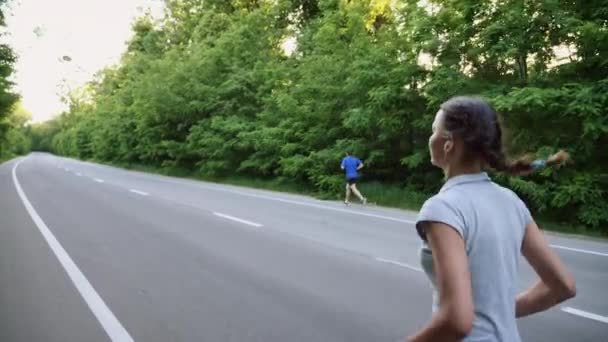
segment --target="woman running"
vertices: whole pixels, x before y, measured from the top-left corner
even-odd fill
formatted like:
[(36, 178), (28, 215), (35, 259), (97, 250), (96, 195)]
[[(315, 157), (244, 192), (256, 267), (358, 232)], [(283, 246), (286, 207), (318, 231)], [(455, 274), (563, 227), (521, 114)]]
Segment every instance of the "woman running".
[[(567, 153), (561, 152), (546, 160), (508, 162), (503, 150), (501, 126), (497, 115), (490, 105), (482, 99), (471, 97), (456, 97), (442, 104), (433, 124), (433, 133), (429, 141), (432, 164), (443, 169), (446, 181), (439, 193), (426, 201), (419, 214), (416, 227), (422, 240), (421, 263), (434, 288), (432, 320), (408, 341), (452, 341), (521, 342), (515, 319), (545, 310), (576, 295), (575, 280), (549, 246), (526, 206), (515, 193), (494, 183), (483, 170), (491, 169), (512, 174), (528, 174), (539, 168), (560, 164), (568, 158)], [(520, 253), (524, 256), (539, 276), (539, 282), (521, 294), (517, 292)]]

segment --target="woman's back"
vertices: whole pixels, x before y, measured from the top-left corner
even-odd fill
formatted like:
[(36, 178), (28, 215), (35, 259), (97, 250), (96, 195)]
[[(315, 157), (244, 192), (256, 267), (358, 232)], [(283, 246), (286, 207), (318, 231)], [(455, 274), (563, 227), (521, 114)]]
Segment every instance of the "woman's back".
[[(470, 341), (520, 341), (515, 316), (515, 303), (517, 292), (517, 281), (521, 248), (526, 226), (531, 220), (529, 211), (520, 199), (511, 191), (492, 182), (485, 172), (454, 177), (445, 184), (439, 193), (426, 202), (419, 215), (418, 222), (430, 221), (444, 223), (456, 229), (464, 240), (470, 274), (475, 314), (472, 332), (465, 340)], [(433, 260), (428, 246), (425, 242), (421, 252), (422, 266), (434, 283)], [(439, 303), (434, 303), (433, 310), (437, 309)]]
[[(443, 103), (435, 116), (429, 141), (429, 150), (432, 164), (441, 168), (447, 181), (439, 193), (427, 201), (420, 212), (416, 227), (424, 242), (420, 255), (423, 268), (435, 287), (433, 317), (425, 327), (408, 340), (414, 342), (467, 340), (465, 341), (520, 341), (515, 319), (548, 309), (576, 295), (576, 282), (551, 249), (523, 202), (511, 191), (494, 184), (482, 170), (494, 170), (513, 175), (529, 174), (540, 168), (561, 165), (568, 159), (568, 154), (562, 150), (546, 159), (531, 161), (526, 157), (512, 161), (508, 159), (503, 148), (502, 130), (498, 116), (491, 106), (483, 99), (472, 97), (455, 97)], [(517, 293), (518, 264), (521, 253), (541, 279), (522, 293)]]

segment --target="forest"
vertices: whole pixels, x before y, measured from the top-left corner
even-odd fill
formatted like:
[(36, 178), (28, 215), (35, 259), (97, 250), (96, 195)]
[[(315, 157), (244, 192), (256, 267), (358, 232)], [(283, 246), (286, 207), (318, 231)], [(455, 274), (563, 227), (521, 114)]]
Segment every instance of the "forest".
[[(31, 147), (31, 140), (28, 131), (27, 123), (31, 120), (31, 115), (23, 106), (19, 100), (19, 96), (14, 90), (14, 84), (12, 80), (14, 73), (14, 64), (16, 60), (15, 54), (10, 46), (5, 43), (0, 43), (0, 161), (12, 158), (29, 152)], [(6, 35), (5, 8), (6, 0), (0, 0), (0, 37)]]
[[(336, 199), (343, 192), (343, 176), (338, 164), (348, 149), (365, 162), (363, 183), (378, 184), (423, 199), (438, 190), (444, 180), (441, 171), (429, 165), (428, 141), (433, 118), (442, 102), (456, 95), (480, 95), (489, 100), (501, 116), (508, 133), (506, 143), (513, 158), (530, 153), (541, 158), (564, 148), (573, 155), (570, 163), (559, 169), (547, 169), (525, 178), (493, 173), (494, 180), (515, 190), (538, 215), (563, 224), (608, 232), (608, 21), (608, 3), (600, 0), (579, 1), (557, 0), (436, 1), (396, 0), (167, 0), (163, 19), (145, 15), (133, 22), (133, 34), (119, 63), (98, 72), (88, 84), (64, 96), (69, 108), (53, 120), (24, 127), (24, 111), (15, 109), (13, 95), (5, 88), (0, 89), (2, 153), (17, 154), (30, 149), (99, 162), (184, 170), (197, 177), (238, 177), (280, 180)], [(0, 78), (4, 80), (10, 71), (11, 54), (1, 48)]]

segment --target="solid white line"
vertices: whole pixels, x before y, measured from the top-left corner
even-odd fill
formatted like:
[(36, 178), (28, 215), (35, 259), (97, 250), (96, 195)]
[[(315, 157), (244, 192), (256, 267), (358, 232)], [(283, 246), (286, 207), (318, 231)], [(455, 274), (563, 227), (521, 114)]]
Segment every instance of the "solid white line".
[(392, 260), (381, 258), (378, 257), (374, 259), (380, 262), (396, 265), (402, 267), (407, 268), (411, 270), (419, 272), (423, 272), (424, 271), (420, 268), (412, 266), (407, 264)]
[(228, 215), (216, 212), (213, 213), (213, 214), (219, 217), (220, 217), (238, 222), (248, 225), (256, 227), (262, 227), (263, 225), (261, 224), (249, 221), (238, 218)]
[[(292, 204), (328, 210), (362, 216), (377, 218), (397, 222), (409, 224), (415, 224), (416, 222), (412, 220), (401, 219), (389, 216), (360, 212), (352, 210), (342, 209), (318, 204), (299, 201), (279, 198), (275, 197), (241, 191), (226, 189), (214, 186), (207, 186), (200, 184), (194, 184), (197, 186), (210, 190), (233, 193), (250, 197), (258, 198)], [(603, 256), (608, 256), (608, 254), (604, 253), (580, 249), (557, 245), (552, 244), (551, 247), (561, 249), (594, 255)], [(191, 185), (190, 183), (186, 183), (179, 180), (173, 180), (159, 179), (162, 181), (171, 183), (175, 183), (183, 185)]]
[(147, 196), (150, 194), (142, 191), (141, 191), (133, 189), (129, 189), (130, 192), (138, 194), (143, 196)]
[[(285, 203), (310, 207), (344, 213), (353, 215), (369, 217), (381, 219), (396, 222), (410, 224), (414, 224), (417, 222), (413, 220), (402, 219), (390, 216), (361, 212), (353, 210), (344, 209), (318, 204), (307, 202), (286, 199), (241, 191), (222, 188), (219, 186), (211, 186), (197, 182), (188, 182), (178, 179), (173, 179), (169, 177), (160, 177), (146, 173), (134, 172), (140, 176), (159, 181), (167, 183), (194, 186), (210, 190), (237, 194), (250, 197), (263, 199)], [(97, 166), (97, 167), (108, 168), (125, 172), (130, 172), (130, 171), (93, 163), (83, 162), (86, 164)]]
[(94, 181), (100, 183), (104, 183), (104, 180), (98, 178), (94, 178)]
[(112, 312), (71, 258), (38, 214), (26, 196), (18, 180), (16, 173), (17, 168), (23, 160), (21, 160), (12, 168), (12, 178), (19, 196), (27, 211), (62, 266), (80, 294), (105, 331), (113, 342), (133, 342), (133, 339)]
[[(232, 193), (251, 197), (275, 201), (285, 203), (310, 207), (344, 213), (353, 215), (369, 217), (381, 219), (396, 222), (410, 224), (415, 224), (415, 220), (409, 220), (388, 216), (338, 208), (312, 203), (286, 199), (241, 191), (226, 189), (215, 186), (208, 186), (196, 183), (193, 185), (210, 190)], [(189, 182), (183, 182), (182, 180), (172, 179), (168, 179), (153, 177), (154, 180), (169, 183), (192, 186), (193, 184)], [(94, 164), (94, 165), (106, 167), (105, 165)], [(153, 175), (143, 174), (147, 177)]]
[(603, 316), (577, 309), (569, 307), (562, 307), (561, 310), (568, 313), (582, 317), (593, 320), (608, 324), (608, 317)]
[(362, 212), (351, 210), (336, 208), (317, 204), (304, 202), (285, 199), (277, 198), (269, 196), (254, 194), (238, 191), (230, 191), (232, 192), (247, 196), (254, 197), (276, 201), (286, 203), (299, 205), (312, 207), (322, 209), (362, 216), (377, 218), (391, 221), (409, 224), (415, 224), (415, 221), (410, 220), (400, 219), (393, 217), (375, 214)]
[(564, 246), (551, 244), (550, 246), (554, 248), (566, 250), (583, 253), (600, 256), (603, 256), (608, 257), (608, 253), (604, 253), (593, 251), (575, 248), (568, 247)]
[[(245, 196), (292, 204), (340, 212), (354, 215), (370, 217), (408, 224), (416, 224), (414, 220), (399, 219), (394, 217), (343, 209), (312, 203), (305, 202), (280, 198), (258, 194), (249, 193), (249, 192), (226, 189), (216, 186), (209, 186), (195, 183), (194, 186), (196, 186), (210, 190), (237, 194)], [(593, 255), (604, 256), (608, 256), (608, 254), (604, 253), (568, 247), (559, 245), (553, 245), (552, 243), (551, 247), (561, 249)], [(185, 182), (181, 180), (158, 178), (147, 174), (143, 175), (147, 177), (153, 177), (154, 180), (183, 185), (194, 185), (190, 182)], [(107, 166), (98, 164), (86, 163), (105, 168), (111, 168)]]
[[(401, 219), (393, 217), (344, 209), (327, 206), (318, 204), (299, 201), (279, 198), (275, 197), (241, 191), (227, 189), (223, 189), (218, 187), (212, 187), (201, 185), (197, 185), (206, 189), (237, 194), (257, 198), (304, 206), (346, 213), (356, 215), (377, 218), (397, 222), (409, 224), (415, 224), (417, 221), (411, 220)], [(588, 254), (608, 257), (608, 253), (604, 253), (581, 249), (552, 244), (551, 247), (561, 249)]]

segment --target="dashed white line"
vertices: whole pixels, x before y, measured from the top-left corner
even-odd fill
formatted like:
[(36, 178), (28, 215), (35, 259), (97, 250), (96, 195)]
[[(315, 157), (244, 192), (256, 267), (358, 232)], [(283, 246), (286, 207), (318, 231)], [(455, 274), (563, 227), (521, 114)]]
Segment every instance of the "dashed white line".
[(236, 190), (222, 188), (218, 186), (211, 186), (197, 182), (193, 183), (177, 179), (166, 179), (166, 177), (158, 178), (148, 174), (144, 174), (143, 177), (150, 177), (156, 181), (167, 183), (190, 186), (194, 186), (205, 189), (215, 191), (230, 193), (251, 197), (291, 204), (305, 206), (349, 214), (377, 218), (397, 222), (409, 224), (415, 224), (416, 221), (389, 216), (338, 208), (320, 204), (280, 198)]
[[(327, 210), (346, 213), (354, 215), (370, 217), (391, 221), (409, 224), (416, 224), (415, 220), (400, 219), (395, 217), (369, 213), (361, 212), (350, 210), (332, 207), (324, 205), (299, 201), (280, 198), (258, 194), (249, 193), (249, 192), (213, 187), (198, 184), (196, 185), (209, 190), (232, 193), (251, 197), (286, 203), (297, 205), (305, 206)], [(600, 256), (604, 256), (608, 257), (608, 253), (604, 253), (581, 249), (552, 244), (551, 247), (566, 250)], [(163, 180), (163, 181), (185, 185), (183, 182), (170, 180)]]
[(233, 190), (216, 188), (212, 187), (202, 186), (203, 187), (210, 190), (233, 193), (250, 197), (258, 198), (291, 204), (305, 206), (327, 210), (345, 213), (354, 215), (370, 217), (382, 219), (397, 222), (409, 224), (415, 224), (416, 221), (397, 218), (389, 216), (382, 215), (362, 212), (332, 207), (324, 205), (306, 202), (299, 201), (280, 198), (258, 194), (254, 194), (246, 192)]
[(597, 321), (608, 324), (608, 317), (603, 316), (588, 312), (570, 307), (562, 307), (561, 311), (575, 315), (589, 319)]
[(604, 253), (593, 251), (582, 249), (568, 247), (560, 245), (551, 244), (550, 246), (554, 248), (560, 249), (577, 252), (589, 254), (593, 255), (602, 256), (608, 257), (608, 253)]
[[(210, 190), (233, 193), (250, 197), (258, 198), (291, 204), (311, 207), (356, 215), (377, 218), (397, 222), (409, 224), (415, 224), (414, 220), (401, 219), (394, 217), (376, 214), (361, 212), (350, 210), (332, 207), (324, 205), (300, 201), (286, 199), (241, 191), (207, 186), (200, 184), (195, 185)], [(608, 253), (604, 253), (581, 249), (552, 244), (551, 247), (566, 250), (600, 256), (608, 256)], [(169, 183), (175, 183), (185, 185), (190, 185), (180, 180), (171, 180), (161, 179), (161, 181)]]
[(134, 189), (129, 189), (130, 192), (138, 194), (143, 196), (147, 196), (150, 194), (148, 193)]
[(421, 268), (412, 266), (404, 263), (388, 259), (378, 257), (374, 259), (380, 262), (391, 264), (409, 269), (415, 271), (419, 272), (423, 272), (423, 270)]
[(17, 168), (23, 160), (19, 160), (12, 169), (12, 176), (17, 192), (27, 211), (44, 238), (80, 294), (105, 331), (112, 342), (133, 342), (133, 339), (112, 312), (71, 258), (35, 210), (23, 190), (18, 180), (16, 173)]
[(94, 181), (98, 183), (104, 183), (104, 180), (98, 178), (94, 178)]
[(213, 214), (219, 217), (220, 217), (234, 221), (248, 225), (256, 227), (259, 227), (257, 228), (264, 226), (261, 224), (242, 219), (232, 216), (216, 212), (213, 213)]

